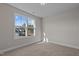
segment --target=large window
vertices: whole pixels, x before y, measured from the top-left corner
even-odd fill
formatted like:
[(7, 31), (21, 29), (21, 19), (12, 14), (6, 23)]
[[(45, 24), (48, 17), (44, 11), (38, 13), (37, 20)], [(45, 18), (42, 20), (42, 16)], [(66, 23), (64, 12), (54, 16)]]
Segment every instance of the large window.
[(28, 17), (20, 15), (16, 15), (15, 18), (15, 36), (18, 37), (22, 37), (31, 36), (35, 36), (35, 21), (32, 19)]

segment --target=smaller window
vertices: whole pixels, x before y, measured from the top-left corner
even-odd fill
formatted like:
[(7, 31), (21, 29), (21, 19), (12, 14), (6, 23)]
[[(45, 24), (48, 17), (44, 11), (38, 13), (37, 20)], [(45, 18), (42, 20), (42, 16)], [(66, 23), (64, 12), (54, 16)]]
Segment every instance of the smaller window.
[(30, 36), (35, 36), (35, 21), (29, 18), (28, 21), (27, 28), (28, 26), (27, 31), (27, 35)]

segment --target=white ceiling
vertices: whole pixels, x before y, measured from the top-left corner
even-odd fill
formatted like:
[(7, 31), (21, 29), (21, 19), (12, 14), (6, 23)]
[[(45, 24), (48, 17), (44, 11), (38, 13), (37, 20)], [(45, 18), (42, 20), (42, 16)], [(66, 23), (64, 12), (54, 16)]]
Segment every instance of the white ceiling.
[(75, 3), (67, 3), (69, 4), (65, 3), (49, 3), (44, 6), (40, 5), (40, 3), (12, 3), (9, 5), (11, 5), (18, 8), (23, 10), (29, 13), (39, 17), (45, 17), (57, 14), (63, 12), (64, 12), (73, 8), (79, 7), (79, 4)]

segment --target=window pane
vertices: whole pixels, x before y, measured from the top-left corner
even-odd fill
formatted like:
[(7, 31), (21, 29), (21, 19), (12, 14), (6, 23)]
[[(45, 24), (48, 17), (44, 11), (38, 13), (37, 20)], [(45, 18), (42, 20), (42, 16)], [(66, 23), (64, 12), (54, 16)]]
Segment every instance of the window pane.
[(26, 34), (27, 21), (26, 17), (22, 16), (16, 16), (15, 19), (16, 17), (15, 22), (15, 32), (17, 36), (25, 36)]
[(28, 20), (28, 24), (27, 35), (30, 36), (34, 36), (35, 30), (35, 24), (34, 20), (33, 20), (29, 18)]

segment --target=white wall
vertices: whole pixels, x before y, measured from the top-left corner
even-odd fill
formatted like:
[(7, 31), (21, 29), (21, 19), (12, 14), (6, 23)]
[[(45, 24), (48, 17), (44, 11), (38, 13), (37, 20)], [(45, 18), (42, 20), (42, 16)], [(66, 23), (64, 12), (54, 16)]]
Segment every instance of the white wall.
[(50, 16), (43, 19), (43, 30), (46, 34), (47, 39), (48, 37), (49, 42), (55, 43), (58, 44), (67, 46), (75, 48), (78, 48), (79, 50), (79, 8), (74, 8), (76, 9), (72, 9), (59, 14), (54, 16)]
[[(40, 18), (27, 13), (23, 11), (13, 7), (6, 4), (0, 4), (0, 50), (5, 50), (10, 48), (17, 47), (24, 44), (25, 45), (26, 45), (36, 42), (41, 41), (41, 19)], [(14, 15), (15, 13), (19, 13), (24, 15), (27, 16), (31, 17), (32, 18), (36, 21), (36, 36), (33, 38), (28, 38), (18, 39), (14, 39), (14, 26), (15, 22), (14, 24), (15, 20), (15, 16)]]

